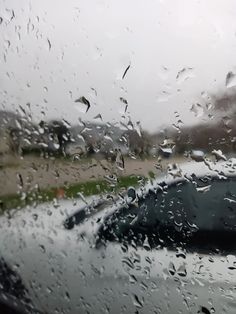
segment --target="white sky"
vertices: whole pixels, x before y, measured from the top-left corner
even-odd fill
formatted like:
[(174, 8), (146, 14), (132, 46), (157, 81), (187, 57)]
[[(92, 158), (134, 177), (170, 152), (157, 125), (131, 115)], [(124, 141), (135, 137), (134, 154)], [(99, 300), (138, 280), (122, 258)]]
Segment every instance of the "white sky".
[[(29, 102), (34, 120), (57, 118), (64, 118), (75, 124), (79, 119), (88, 120), (100, 113), (106, 122), (122, 121), (123, 108), (119, 98), (124, 97), (129, 103), (127, 115), (135, 122), (139, 120), (144, 128), (153, 131), (160, 127), (177, 121), (175, 111), (179, 113), (181, 119), (186, 124), (199, 122), (203, 117), (197, 117), (189, 110), (195, 102), (203, 102), (201, 92), (216, 92), (224, 90), (226, 74), (230, 71), (236, 71), (236, 0), (154, 0), (86, 0), (82, 1), (42, 0), (22, 1), (14, 0), (0, 0), (0, 17), (4, 18), (0, 26), (0, 108), (15, 110)], [(86, 114), (74, 100), (84, 95), (91, 103), (90, 111)], [(182, 75), (177, 81), (176, 76), (184, 68), (193, 68)], [(132, 64), (124, 80), (120, 79), (128, 64)], [(15, 16), (11, 21), (11, 12), (13, 8)], [(52, 43), (50, 50), (48, 40)], [(91, 88), (96, 90), (97, 94)]]

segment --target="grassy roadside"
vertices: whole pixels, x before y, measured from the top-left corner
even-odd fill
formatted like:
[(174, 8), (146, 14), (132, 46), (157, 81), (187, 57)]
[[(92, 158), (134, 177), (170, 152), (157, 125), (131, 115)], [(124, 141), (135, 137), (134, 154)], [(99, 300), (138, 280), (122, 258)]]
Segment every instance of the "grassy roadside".
[(65, 198), (73, 198), (77, 197), (81, 192), (83, 196), (87, 196), (105, 193), (116, 193), (124, 188), (128, 188), (130, 186), (136, 186), (139, 184), (140, 180), (144, 179), (143, 177), (134, 175), (136, 176), (128, 176), (120, 177), (117, 181), (103, 180), (90, 181), (82, 183), (73, 184), (61, 187), (53, 187), (35, 192), (31, 192), (24, 194), (23, 193), (19, 194), (6, 195), (0, 197), (0, 213), (2, 213), (6, 210), (20, 208), (30, 205), (42, 203), (51, 201), (57, 197), (58, 193), (62, 193)]

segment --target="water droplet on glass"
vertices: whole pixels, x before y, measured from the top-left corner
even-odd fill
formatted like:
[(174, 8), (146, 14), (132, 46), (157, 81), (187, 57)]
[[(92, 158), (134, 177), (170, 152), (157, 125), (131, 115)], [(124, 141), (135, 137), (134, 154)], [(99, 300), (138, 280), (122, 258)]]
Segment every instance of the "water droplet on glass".
[(195, 117), (199, 118), (200, 117), (203, 115), (204, 111), (203, 107), (198, 103), (194, 104), (193, 104), (190, 110), (193, 114), (194, 112)]
[(129, 281), (132, 285), (133, 284), (137, 282), (137, 278), (132, 274), (130, 274), (129, 277)]
[(201, 187), (197, 187), (196, 190), (201, 193), (205, 193), (210, 191), (211, 185), (206, 185), (208, 186)]
[(52, 46), (51, 44), (51, 41), (47, 38), (48, 48), (50, 52)]
[(236, 86), (236, 74), (231, 71), (229, 73), (228, 71), (228, 75), (227, 73), (225, 84), (227, 88), (230, 88)]
[(138, 296), (135, 294), (133, 296), (133, 302), (134, 306), (138, 308), (142, 308), (143, 306), (143, 300), (140, 300)]
[(36, 222), (38, 218), (38, 215), (37, 214), (33, 214), (33, 218)]
[(147, 250), (148, 251), (152, 250), (151, 249), (148, 239), (148, 237), (146, 236), (144, 241), (143, 244), (143, 248)]
[(190, 157), (195, 161), (199, 162), (204, 160), (204, 156), (205, 156), (204, 152), (200, 150), (192, 150), (190, 154)]
[(120, 101), (127, 105), (128, 103), (128, 102), (125, 98), (121, 97), (120, 96)]
[(170, 99), (171, 95), (171, 93), (165, 90), (164, 90), (160, 92), (157, 97), (157, 101), (160, 102), (166, 102)]
[(199, 311), (197, 312), (200, 314), (211, 314), (211, 313), (205, 306), (201, 306)]
[(6, 19), (7, 24), (9, 23), (14, 19), (15, 15), (15, 14), (14, 10), (10, 9), (5, 9), (4, 16), (5, 21)]
[(172, 155), (173, 153), (173, 151), (171, 147), (167, 147), (165, 148), (160, 146), (160, 150), (164, 156), (168, 156), (168, 157)]
[(159, 74), (158, 72), (159, 77), (163, 80), (167, 80), (168, 78), (169, 72), (168, 74), (169, 71), (167, 67), (163, 66), (160, 68)]
[(122, 76), (122, 79), (124, 79), (127, 74), (128, 70), (129, 70), (131, 65), (128, 65), (124, 72)]
[(119, 107), (119, 114), (123, 115), (127, 112), (128, 106), (128, 104), (127, 104), (122, 101)]
[(187, 273), (185, 265), (182, 265), (178, 268), (177, 273), (180, 277), (186, 277)]
[(90, 106), (91, 106), (89, 101), (83, 96), (75, 100), (76, 106), (76, 107), (79, 111), (83, 113), (87, 113), (90, 108)]
[(188, 68), (184, 68), (178, 72), (178, 73), (176, 77), (177, 83), (182, 83), (188, 79), (191, 78), (195, 77), (194, 73), (193, 72), (193, 68), (189, 67)]
[(5, 40), (4, 43), (5, 48), (7, 49), (11, 46), (11, 42), (9, 40)]
[(121, 170), (124, 170), (125, 165), (124, 160), (123, 153), (122, 155), (121, 149), (117, 149), (115, 150), (116, 154), (115, 160), (116, 164), (116, 167)]
[(39, 245), (41, 252), (44, 253), (46, 252), (45, 246), (43, 245)]
[(175, 265), (174, 266), (173, 262), (170, 262), (168, 270), (171, 275), (174, 276), (176, 272)]
[(213, 150), (212, 153), (215, 157), (218, 162), (218, 160), (222, 160), (226, 161), (227, 159), (225, 155), (224, 155), (220, 149), (218, 150)]
[(97, 96), (97, 92), (95, 88), (91, 87), (91, 89), (94, 93), (95, 96)]
[(101, 114), (97, 114), (94, 118), (95, 119), (97, 119), (103, 121)]
[(168, 170), (167, 168), (169, 174), (173, 176), (173, 178), (180, 177), (182, 177), (182, 171), (179, 167), (178, 164), (174, 163), (173, 164), (169, 164), (168, 166)]

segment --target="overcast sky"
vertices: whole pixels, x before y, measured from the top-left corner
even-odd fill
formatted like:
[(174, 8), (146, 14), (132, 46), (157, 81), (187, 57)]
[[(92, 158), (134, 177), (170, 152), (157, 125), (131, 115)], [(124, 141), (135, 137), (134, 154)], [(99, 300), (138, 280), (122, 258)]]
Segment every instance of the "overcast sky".
[[(129, 102), (126, 114), (126, 123), (130, 115), (133, 122), (141, 121), (142, 126), (152, 132), (166, 124), (176, 123), (179, 115), (184, 124), (195, 123), (202, 120), (203, 116), (190, 109), (195, 102), (204, 104), (206, 93), (224, 92), (226, 75), (230, 71), (236, 72), (236, 0), (154, 0), (86, 0), (82, 1), (50, 0), (20, 0), (0, 0), (0, 94), (1, 108), (16, 110), (20, 105), (26, 109), (26, 103), (30, 103), (30, 109), (35, 121), (54, 118), (64, 118), (75, 124), (79, 119), (89, 120), (100, 114), (105, 122), (121, 122), (125, 107), (118, 98), (123, 97)], [(86, 114), (83, 106), (74, 101), (83, 95), (92, 103), (89, 110)], [(130, 67), (123, 80), (122, 75), (130, 64)]]

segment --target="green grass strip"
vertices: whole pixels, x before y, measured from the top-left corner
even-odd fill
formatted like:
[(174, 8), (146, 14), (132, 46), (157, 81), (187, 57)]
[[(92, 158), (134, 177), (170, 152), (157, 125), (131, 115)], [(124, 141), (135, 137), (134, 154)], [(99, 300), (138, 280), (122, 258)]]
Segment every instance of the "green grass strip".
[(74, 184), (72, 184), (60, 187), (52, 187), (38, 191), (18, 194), (14, 194), (2, 196), (0, 196), (0, 213), (2, 213), (6, 210), (20, 208), (30, 205), (46, 202), (52, 201), (56, 196), (58, 190), (63, 189), (65, 194), (65, 198), (74, 198), (78, 197), (80, 193), (85, 197), (87, 196), (108, 193), (118, 193), (122, 188), (126, 189), (130, 186), (137, 186), (142, 179), (145, 179), (140, 176), (126, 176), (118, 178), (116, 182), (110, 182), (107, 180), (97, 180)]

